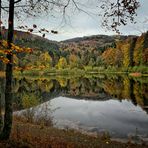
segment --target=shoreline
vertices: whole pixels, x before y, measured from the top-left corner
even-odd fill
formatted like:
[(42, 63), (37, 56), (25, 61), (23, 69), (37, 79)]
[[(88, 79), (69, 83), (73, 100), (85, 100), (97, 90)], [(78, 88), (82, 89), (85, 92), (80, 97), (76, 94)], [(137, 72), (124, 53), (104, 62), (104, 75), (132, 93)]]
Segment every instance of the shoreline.
[[(95, 136), (86, 134), (79, 131), (73, 130), (66, 130), (60, 129), (53, 127), (48, 127), (41, 125), (36, 125), (28, 123), (24, 123), (19, 121), (14, 121), (13, 128), (11, 136), (11, 140), (23, 143), (25, 143), (25, 142), (33, 146), (34, 147), (40, 147), (42, 146), (43, 148), (50, 145), (52, 147), (57, 147), (61, 148), (68, 147), (72, 148), (77, 147), (89, 147), (93, 148), (98, 147), (107, 147), (122, 148), (126, 147), (133, 148), (145, 148), (147, 147), (146, 143), (136, 144), (129, 140), (130, 141), (119, 141), (116, 139), (112, 139), (106, 135), (99, 135)], [(34, 138), (38, 140), (34, 142)], [(24, 132), (25, 129), (25, 134)], [(63, 145), (60, 144), (62, 143)], [(55, 145), (56, 142), (56, 146)]]
[[(115, 70), (109, 69), (111, 70), (106, 69), (99, 71), (101, 70), (93, 70), (93, 69), (86, 71), (88, 70), (73, 68), (75, 69), (60, 69), (62, 70), (54, 69), (55, 70), (51, 69), (47, 69), (43, 70), (39, 69), (34, 69), (24, 70), (23, 72), (19, 70), (14, 70), (13, 72), (14, 74), (12, 75), (17, 76), (68, 76), (72, 75), (76, 76), (91, 75), (97, 75), (102, 74), (111, 75), (113, 74), (118, 75), (119, 74), (123, 75), (127, 75), (131, 77), (148, 77), (148, 72), (142, 71), (144, 72), (135, 71), (119, 70)], [(0, 77), (5, 77), (5, 71), (0, 71)]]
[(28, 75), (33, 76), (31, 75), (35, 76), (33, 75), (40, 76), (56, 76), (60, 75), (61, 76), (72, 75), (76, 76), (87, 75), (95, 75), (104, 74), (108, 75), (113, 74), (123, 74), (127, 75), (131, 77), (148, 77), (148, 73), (136, 72), (119, 71), (101, 71), (103, 72), (99, 71), (88, 71), (82, 70), (79, 72), (80, 69), (78, 69), (78, 71), (73, 72), (73, 70), (67, 71), (57, 71), (53, 72), (49, 70), (50, 71), (43, 71), (39, 70), (32, 72), (32, 70), (27, 70), (22, 73), (19, 71), (14, 71), (14, 75), (24, 75), (24, 76)]

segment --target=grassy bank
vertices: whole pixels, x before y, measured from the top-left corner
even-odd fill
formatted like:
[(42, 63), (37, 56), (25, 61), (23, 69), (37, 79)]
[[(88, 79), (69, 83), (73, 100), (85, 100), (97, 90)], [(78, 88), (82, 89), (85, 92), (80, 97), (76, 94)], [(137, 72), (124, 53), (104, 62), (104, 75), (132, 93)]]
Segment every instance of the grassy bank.
[(10, 140), (8, 141), (0, 142), (0, 147), (17, 147), (34, 148), (51, 148), (49, 147), (56, 148), (104, 148), (146, 148), (146, 144), (141, 145), (133, 144), (129, 141), (128, 143), (124, 143), (113, 141), (111, 141), (108, 137), (104, 135), (95, 137), (93, 136), (83, 134), (75, 131), (69, 130), (61, 130), (51, 127), (43, 127), (39, 125), (35, 125), (27, 123), (19, 122), (15, 121), (13, 125), (13, 128)]
[(143, 76), (148, 76), (148, 67), (144, 66), (134, 67), (123, 68), (111, 67), (104, 68), (106, 67), (93, 67), (87, 66), (81, 69), (76, 68), (70, 69), (71, 68), (60, 69), (50, 68), (40, 69), (35, 69), (25, 70), (21, 72), (22, 71), (15, 71), (14, 74), (17, 75), (22, 75), (39, 76), (43, 75), (47, 76), (62, 75), (75, 75), (82, 76), (86, 74), (129, 74), (130, 76), (134, 76), (138, 77)]

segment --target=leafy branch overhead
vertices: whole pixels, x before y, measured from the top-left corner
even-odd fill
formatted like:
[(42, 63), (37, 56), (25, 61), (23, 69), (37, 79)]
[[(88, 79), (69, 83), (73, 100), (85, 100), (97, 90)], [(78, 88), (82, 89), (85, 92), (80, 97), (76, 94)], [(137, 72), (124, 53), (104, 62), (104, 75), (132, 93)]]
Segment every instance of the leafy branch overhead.
[[(65, 1), (59, 0), (16, 0), (15, 2), (14, 0), (15, 16), (19, 18), (25, 14), (28, 16), (35, 16), (33, 17), (39, 16), (45, 13), (51, 16), (51, 17), (55, 17), (57, 13), (61, 14), (62, 24), (64, 20), (65, 22), (66, 20), (66, 16), (67, 16), (69, 21), (69, 16), (75, 13), (76, 10), (80, 12), (82, 12), (90, 16), (95, 12), (88, 10), (88, 3), (86, 2), (75, 0), (63, 0)], [(137, 0), (98, 0), (96, 4), (96, 5), (100, 3), (101, 4), (101, 8), (103, 11), (100, 15), (102, 16), (102, 20), (103, 20), (102, 24), (105, 28), (110, 29), (119, 33), (119, 26), (123, 25), (123, 26), (128, 24), (128, 22), (135, 23), (135, 18), (137, 10), (141, 3)], [(42, 29), (37, 31), (42, 34), (44, 38), (46, 34), (46, 28), (43, 32)], [(6, 3), (6, 6), (1, 5), (1, 8), (7, 12), (8, 12), (8, 6)], [(33, 32), (34, 30), (37, 26), (32, 27), (34, 28), (28, 29), (28, 32)], [(59, 32), (52, 30), (51, 29), (50, 33), (56, 34)], [(24, 29), (24, 27), (20, 26), (21, 29)]]
[(33, 24), (33, 26), (31, 28), (26, 25), (25, 26), (21, 25), (23, 26), (19, 26), (16, 28), (23, 30), (23, 31), (27, 31), (27, 33), (38, 33), (42, 34), (42, 37), (45, 37), (46, 34), (58, 34), (58, 31), (52, 30), (50, 31), (44, 28), (39, 29), (36, 24)]
[(101, 6), (104, 12), (102, 16), (103, 18), (103, 20), (102, 25), (108, 29), (113, 29), (111, 30), (118, 32), (116, 33), (120, 33), (118, 27), (122, 25), (126, 25), (129, 23), (127, 22), (136, 23), (135, 18), (135, 16), (137, 16), (136, 10), (139, 8), (140, 4), (138, 1), (139, 0), (109, 0), (105, 0)]

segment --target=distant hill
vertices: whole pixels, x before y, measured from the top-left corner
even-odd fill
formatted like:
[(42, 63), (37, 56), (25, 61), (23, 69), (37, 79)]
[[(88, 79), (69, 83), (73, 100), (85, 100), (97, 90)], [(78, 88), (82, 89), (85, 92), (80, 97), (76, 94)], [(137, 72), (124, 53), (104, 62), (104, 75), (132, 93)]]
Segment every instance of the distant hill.
[[(75, 58), (76, 60), (75, 56), (78, 57), (78, 61), (80, 58), (81, 63), (78, 64), (80, 65), (85, 65), (98, 66), (103, 62), (101, 56), (104, 51), (109, 48), (116, 48), (116, 43), (119, 41), (123, 41), (127, 39), (128, 38), (133, 37), (137, 37), (135, 36), (119, 36), (115, 35), (111, 36), (105, 35), (95, 35), (91, 36), (86, 36), (79, 38), (75, 38), (67, 40), (60, 42), (60, 49), (66, 53), (68, 54), (72, 54), (73, 55), (72, 58)], [(71, 59), (71, 55), (70, 57), (69, 55), (70, 59)]]
[[(29, 33), (15, 30), (14, 33), (14, 43), (21, 46), (28, 47), (41, 50), (42, 51), (47, 51), (51, 52), (52, 55), (52, 52), (58, 52), (59, 48), (59, 43), (55, 41), (52, 41), (47, 39), (34, 34)], [(3, 31), (3, 36), (6, 40), (7, 31), (8, 30), (3, 30), (2, 33)]]
[(121, 39), (122, 40), (127, 38), (129, 36), (121, 36), (115, 35), (111, 36), (105, 35), (94, 35), (90, 36), (87, 36), (75, 38), (69, 39), (61, 42), (66, 43), (90, 43), (90, 41), (96, 42), (105, 43), (105, 41), (110, 43), (115, 41), (116, 40)]
[[(55, 41), (52, 41), (45, 38), (41, 37), (40, 36), (25, 32), (15, 30), (14, 33), (14, 43), (20, 46), (28, 47), (40, 50), (41, 51), (48, 51), (49, 53), (52, 57), (57, 56), (59, 57), (62, 56), (69, 54), (67, 51), (71, 53), (82, 55), (83, 52), (92, 52), (92, 50), (98, 52), (99, 50), (103, 51), (106, 47), (111, 46), (118, 40), (123, 40), (127, 38), (129, 36), (113, 36), (101, 35), (85, 36), (80, 38), (80, 37), (67, 40), (59, 42)], [(2, 30), (4, 38), (6, 38), (7, 30)]]
[(75, 38), (67, 40), (60, 42), (61, 48), (65, 51), (73, 52), (76, 53), (81, 52), (79, 53), (84, 52), (93, 52), (91, 51), (101, 52), (99, 51), (103, 52), (106, 48), (112, 46), (110, 47), (114, 46), (116, 41), (120, 40), (124, 40), (128, 38), (130, 36), (117, 36), (113, 35), (115, 36), (101, 35), (95, 35), (91, 36), (87, 36)]
[[(115, 41), (120, 40), (124, 40), (130, 36), (121, 36), (115, 35), (111, 36), (105, 35), (96, 35), (80, 37), (70, 39), (59, 42), (50, 40), (47, 39), (37, 35), (25, 32), (15, 30), (14, 37), (14, 42), (19, 45), (21, 45), (27, 47), (36, 48), (44, 51), (50, 51), (52, 50), (56, 52), (57, 49), (58, 51), (61, 46), (61, 48), (65, 47), (62, 45), (73, 47), (71, 46), (77, 47), (77, 48), (82, 46), (86, 47), (90, 46), (93, 48), (102, 48), (106, 46), (109, 46), (115, 42)], [(2, 30), (4, 38), (6, 38), (7, 30)]]
[[(14, 43), (19, 46), (26, 47), (28, 47), (34, 49), (34, 51), (38, 51), (45, 52), (47, 51), (52, 58), (53, 60), (54, 58), (55, 62), (58, 60), (61, 54), (59, 50), (59, 43), (55, 41), (52, 41), (37, 35), (26, 32), (15, 30), (14, 33)], [(4, 39), (6, 39), (7, 35), (7, 30), (3, 30), (2, 33), (4, 34), (2, 34)], [(26, 55), (24, 54), (20, 54), (19, 53), (18, 58), (22, 58)]]
[[(76, 47), (74, 46), (80, 47), (78, 46), (83, 46), (87, 47), (90, 46), (93, 48), (99, 48), (111, 45), (113, 43), (118, 40), (124, 40), (130, 36), (119, 36), (113, 35), (115, 36), (101, 35), (97, 35), (87, 36), (75, 38), (70, 39), (59, 42), (50, 40), (47, 39), (37, 35), (25, 32), (15, 30), (14, 41), (16, 44), (28, 47), (35, 48), (45, 51), (49, 51), (52, 49), (53, 51), (58, 50), (59, 50), (60, 47), (63, 47), (63, 45), (70, 46), (70, 47), (72, 46)], [(4, 30), (3, 33), (4, 38), (6, 38), (7, 30)]]
[[(52, 41), (42, 37), (30, 33), (19, 31), (15, 31), (14, 36), (14, 40), (15, 44), (20, 46), (33, 48), (34, 50), (34, 56), (29, 57), (24, 54), (17, 55), (19, 59), (23, 59), (25, 56), (24, 63), (28, 62), (27, 66), (31, 61), (27, 59), (32, 58), (35, 62), (31, 64), (33, 65), (34, 63), (37, 64), (35, 61), (38, 61), (38, 64), (39, 64), (39, 55), (43, 62), (44, 57), (45, 58), (47, 59), (46, 54), (48, 53), (50, 57), (48, 57), (48, 60), (51, 56), (52, 60), (52, 64), (50, 65), (54, 66), (58, 65), (59, 59), (62, 58), (60, 62), (63, 62), (71, 68), (77, 67), (78, 68), (83, 68), (86, 66), (101, 66), (102, 64), (106, 65), (108, 62), (110, 66), (114, 65), (124, 65), (130, 60), (131, 60), (134, 56), (135, 60), (133, 64), (138, 65), (140, 60), (140, 55), (138, 58), (140, 51), (138, 51), (138, 48), (139, 44), (142, 48), (142, 42), (140, 42), (140, 40), (144, 41), (145, 39), (147, 42), (147, 36), (143, 35), (141, 38), (137, 36), (111, 35), (113, 36), (103, 35), (96, 35), (80, 37), (58, 42), (56, 41)], [(143, 56), (143, 62), (147, 61), (147, 56)], [(3, 35), (5, 39), (6, 37), (7, 31), (5, 30)], [(132, 45), (132, 41), (135, 37), (137, 41)], [(129, 49), (132, 47), (136, 46), (134, 50), (134, 52)], [(147, 55), (147, 50), (142, 50), (144, 51), (144, 55)], [(44, 56), (40, 56), (41, 54), (47, 52)], [(124, 47), (121, 46), (126, 45), (127, 47), (128, 48)], [(123, 64), (123, 60), (124, 58), (125, 62)], [(132, 55), (127, 55), (130, 53)], [(63, 65), (63, 63), (59, 64)], [(119, 63), (120, 60), (120, 64)]]

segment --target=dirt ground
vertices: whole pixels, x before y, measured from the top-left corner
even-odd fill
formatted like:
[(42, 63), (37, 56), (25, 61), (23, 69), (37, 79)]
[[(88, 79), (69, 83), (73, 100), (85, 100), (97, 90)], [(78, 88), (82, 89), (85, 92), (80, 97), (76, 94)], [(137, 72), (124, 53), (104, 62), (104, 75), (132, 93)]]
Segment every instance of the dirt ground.
[(132, 144), (130, 141), (128, 143), (124, 143), (113, 141), (111, 141), (109, 137), (105, 136), (98, 136), (96, 137), (80, 133), (76, 131), (70, 130), (62, 130), (51, 127), (47, 127), (39, 125), (35, 125), (27, 123), (18, 122), (14, 122), (10, 140), (6, 141), (0, 142), (0, 148), (147, 148), (147, 147), (144, 143), (141, 145)]

